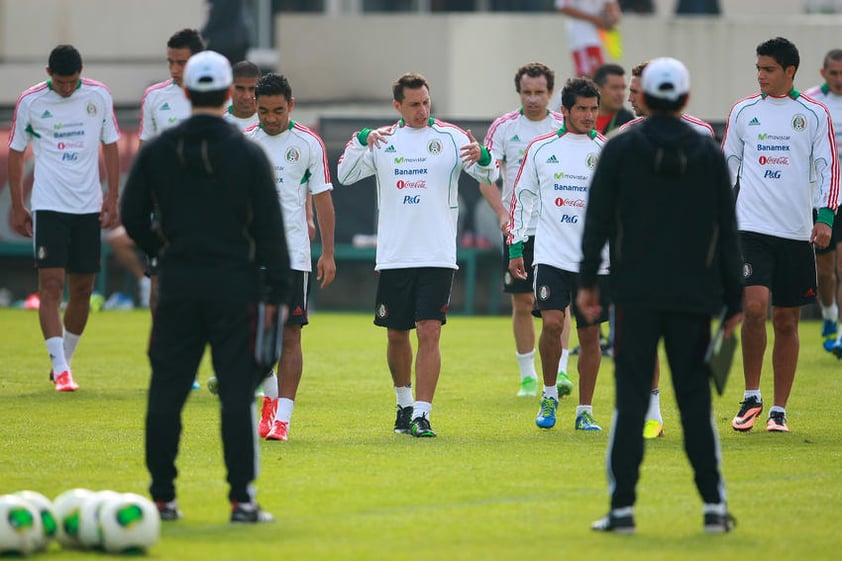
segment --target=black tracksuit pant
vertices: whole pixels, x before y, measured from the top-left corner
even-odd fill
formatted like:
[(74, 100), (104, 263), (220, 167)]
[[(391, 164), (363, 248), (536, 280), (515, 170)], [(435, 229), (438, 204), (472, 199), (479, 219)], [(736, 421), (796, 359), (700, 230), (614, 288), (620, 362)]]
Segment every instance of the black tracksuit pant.
[(254, 391), (265, 373), (258, 370), (253, 353), (255, 305), (234, 288), (217, 277), (218, 286), (226, 286), (225, 297), (213, 297), (198, 290), (188, 293), (181, 291), (166, 291), (162, 284), (161, 297), (154, 319), (148, 352), (152, 368), (146, 422), (146, 462), (152, 478), (150, 493), (154, 499), (168, 501), (175, 498), (176, 460), (182, 427), (181, 412), (189, 393), (207, 343), (211, 346), (213, 367), (218, 380), (223, 448), (231, 501), (247, 502), (253, 499), (252, 483), (256, 477), (258, 466), (258, 449), (256, 441)]
[(663, 337), (684, 433), (685, 451), (695, 472), (695, 483), (704, 503), (725, 503), (725, 488), (720, 472), (720, 451), (718, 433), (715, 427), (711, 410), (711, 393), (708, 373), (703, 360), (710, 338), (710, 314), (652, 310), (646, 307), (616, 306), (614, 353), (616, 386), (616, 405), (608, 449), (608, 475), (612, 509), (633, 506), (636, 500), (636, 487), (644, 451), (643, 427), (649, 400), (658, 341)]

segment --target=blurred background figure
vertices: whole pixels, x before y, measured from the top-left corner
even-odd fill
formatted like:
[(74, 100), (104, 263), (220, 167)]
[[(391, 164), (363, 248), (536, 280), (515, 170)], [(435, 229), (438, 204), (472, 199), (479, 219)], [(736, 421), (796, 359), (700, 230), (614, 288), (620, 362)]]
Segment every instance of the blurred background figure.
[(250, 18), (245, 9), (243, 0), (208, 0), (208, 15), (206, 23), (201, 32), (207, 44), (207, 48), (223, 54), (232, 65), (247, 58), (246, 54), (251, 44), (251, 33)]

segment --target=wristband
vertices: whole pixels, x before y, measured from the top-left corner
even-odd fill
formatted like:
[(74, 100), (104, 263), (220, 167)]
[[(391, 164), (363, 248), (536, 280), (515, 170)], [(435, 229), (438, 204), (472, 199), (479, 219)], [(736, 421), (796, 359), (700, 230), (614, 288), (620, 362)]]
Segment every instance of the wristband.
[(832, 228), (834, 221), (834, 212), (830, 208), (824, 207), (818, 210), (816, 222), (820, 222), (826, 224)]
[(523, 242), (516, 242), (509, 246), (508, 254), (510, 259), (519, 258), (523, 258)]
[(363, 146), (367, 146), (367, 139), (371, 131), (371, 128), (364, 128), (358, 132), (356, 136), (358, 140)]

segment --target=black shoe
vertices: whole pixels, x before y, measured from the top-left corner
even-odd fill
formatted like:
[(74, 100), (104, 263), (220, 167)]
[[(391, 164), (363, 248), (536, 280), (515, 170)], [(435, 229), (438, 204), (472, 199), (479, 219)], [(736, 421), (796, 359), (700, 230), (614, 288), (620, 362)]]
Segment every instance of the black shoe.
[(617, 516), (610, 513), (602, 518), (592, 523), (591, 529), (595, 531), (606, 532), (610, 532), (627, 535), (635, 533), (636, 528), (633, 515)]
[(425, 414), (413, 419), (410, 426), (410, 434), (415, 437), (437, 437), (436, 433), (432, 429), (430, 423)]
[(704, 532), (713, 534), (726, 533), (732, 531), (736, 526), (736, 520), (731, 514), (726, 512), (725, 514), (711, 513), (704, 513)]
[(249, 502), (247, 503), (232, 501), (232, 511), (230, 519), (230, 523), (259, 523), (274, 522), (275, 520), (272, 514), (261, 509), (259, 505), (255, 502)]
[(401, 407), (397, 405), (397, 415), (394, 427), (394, 432), (401, 434), (409, 434), (413, 411), (413, 406)]
[(177, 503), (175, 499), (169, 501), (156, 500), (155, 504), (159, 513), (160, 519), (163, 521), (172, 521), (181, 519), (183, 516), (182, 512), (178, 508)]

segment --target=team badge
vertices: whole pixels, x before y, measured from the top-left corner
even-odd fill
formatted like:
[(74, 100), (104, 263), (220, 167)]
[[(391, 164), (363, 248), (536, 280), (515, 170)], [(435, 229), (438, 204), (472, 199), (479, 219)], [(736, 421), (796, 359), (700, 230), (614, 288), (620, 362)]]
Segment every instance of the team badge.
[(434, 140), (429, 141), (427, 148), (428, 152), (432, 155), (437, 155), (441, 153), (443, 148), (441, 141), (437, 139), (432, 139)]
[(37, 260), (42, 261), (46, 258), (47, 254), (46, 248), (43, 246), (39, 246), (37, 252)]
[(381, 319), (385, 319), (388, 315), (388, 311), (384, 304), (380, 304), (377, 308), (376, 310), (376, 314), (377, 318)]
[(293, 163), (297, 162), (300, 158), (300, 152), (297, 147), (292, 147), (287, 150), (285, 157), (288, 162)]
[(88, 115), (95, 116), (97, 113), (97, 109), (96, 105), (92, 102), (88, 102), (86, 106), (86, 111)]
[(807, 127), (807, 121), (804, 115), (799, 113), (793, 116), (791, 123), (792, 128), (797, 132), (803, 132)]
[(539, 300), (545, 301), (549, 299), (551, 293), (550, 289), (547, 285), (543, 285), (538, 288), (538, 296)]
[(586, 164), (589, 169), (594, 169), (596, 166), (599, 158), (597, 154), (598, 153), (591, 153), (586, 156)]
[(743, 278), (746, 279), (750, 278), (753, 272), (751, 264), (747, 263), (744, 263), (743, 268)]

